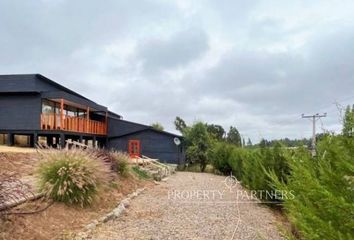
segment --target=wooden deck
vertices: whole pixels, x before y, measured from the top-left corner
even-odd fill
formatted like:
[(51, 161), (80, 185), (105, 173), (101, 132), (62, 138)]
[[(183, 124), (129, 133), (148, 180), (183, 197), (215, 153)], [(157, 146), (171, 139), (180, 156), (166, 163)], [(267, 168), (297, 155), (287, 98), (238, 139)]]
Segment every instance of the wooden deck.
[(105, 135), (107, 134), (107, 127), (106, 123), (85, 118), (76, 117), (64, 116), (60, 114), (50, 113), (41, 113), (41, 130), (61, 130), (73, 132), (88, 133), (90, 134)]

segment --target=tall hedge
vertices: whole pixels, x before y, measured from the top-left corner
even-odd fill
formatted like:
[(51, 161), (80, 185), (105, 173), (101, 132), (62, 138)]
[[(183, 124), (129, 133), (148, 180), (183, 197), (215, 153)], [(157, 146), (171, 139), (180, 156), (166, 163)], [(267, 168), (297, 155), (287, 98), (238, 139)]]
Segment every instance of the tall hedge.
[(354, 239), (354, 138), (342, 136), (327, 136), (318, 143), (318, 152), (317, 157), (313, 158), (308, 150), (303, 148), (292, 150), (277, 144), (273, 147), (254, 149), (242, 149), (223, 143), (219, 143), (213, 146), (211, 157), (214, 167), (226, 175), (232, 172), (245, 187), (252, 190), (283, 191), (294, 194), (293, 197), (279, 199), (276, 195), (271, 199), (265, 199), (282, 203), (284, 211), (303, 239)]
[(340, 136), (328, 136), (318, 144), (318, 153), (316, 158), (312, 158), (307, 150), (301, 150), (296, 153), (290, 162), (291, 174), (287, 183), (283, 183), (274, 179), (274, 185), (279, 189), (290, 191), (294, 191), (295, 198), (286, 200), (284, 203), (285, 210), (290, 220), (296, 227), (302, 236), (306, 239), (354, 239), (354, 144), (353, 139)]

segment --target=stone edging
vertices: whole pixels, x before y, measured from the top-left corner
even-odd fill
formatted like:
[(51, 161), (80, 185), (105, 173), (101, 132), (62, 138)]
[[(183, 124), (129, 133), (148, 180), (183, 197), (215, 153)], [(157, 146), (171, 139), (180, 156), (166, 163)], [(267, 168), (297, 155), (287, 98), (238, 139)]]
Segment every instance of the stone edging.
[(126, 198), (125, 198), (121, 201), (120, 202), (116, 208), (115, 208), (110, 212), (97, 220), (92, 221), (91, 223), (85, 226), (85, 230), (77, 234), (74, 239), (77, 240), (81, 240), (88, 239), (91, 232), (98, 226), (102, 224), (117, 218), (121, 216), (129, 206), (130, 204), (130, 200), (134, 199), (136, 197), (143, 192), (146, 188), (139, 188), (134, 192), (130, 194), (128, 194)]

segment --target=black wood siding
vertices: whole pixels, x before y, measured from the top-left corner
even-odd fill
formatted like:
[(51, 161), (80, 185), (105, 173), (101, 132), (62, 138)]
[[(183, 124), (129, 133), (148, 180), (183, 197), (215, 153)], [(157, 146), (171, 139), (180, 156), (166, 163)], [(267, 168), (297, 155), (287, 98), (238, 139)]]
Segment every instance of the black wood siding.
[(6, 93), (15, 92), (38, 92), (38, 90), (36, 87), (36, 80), (35, 75), (31, 74), (27, 75), (4, 75), (0, 76), (0, 92)]
[(141, 130), (149, 128), (148, 126), (143, 125), (127, 121), (123, 120), (116, 119), (112, 118), (108, 118), (108, 137), (114, 137), (123, 135), (127, 134)]
[(40, 94), (26, 94), (23, 93), (19, 94), (0, 94), (0, 130), (39, 130), (40, 128), (41, 99)]
[(146, 130), (117, 138), (109, 139), (107, 144), (109, 149), (113, 149), (128, 152), (128, 140), (140, 140), (141, 148), (141, 154), (147, 156), (151, 158), (156, 158), (163, 162), (175, 164), (182, 164), (184, 161), (184, 154), (180, 147), (178, 147), (173, 143), (174, 136), (169, 135), (162, 133), (156, 132), (152, 130)]

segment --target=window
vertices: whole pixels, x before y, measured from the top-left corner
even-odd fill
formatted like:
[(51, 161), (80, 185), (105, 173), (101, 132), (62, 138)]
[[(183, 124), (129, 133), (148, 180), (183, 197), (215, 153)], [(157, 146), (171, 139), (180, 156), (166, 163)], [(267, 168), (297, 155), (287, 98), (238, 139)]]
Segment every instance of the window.
[(65, 112), (67, 116), (73, 117), (77, 116), (77, 109), (73, 107), (66, 105), (64, 107), (66, 111)]
[(56, 114), (60, 114), (60, 104), (59, 103), (55, 103), (55, 112)]
[(7, 141), (7, 134), (0, 134), (0, 145), (5, 145)]
[(55, 111), (55, 103), (48, 100), (42, 100), (42, 113), (54, 113)]
[(26, 147), (30, 146), (30, 136), (26, 135), (16, 135), (18, 134), (14, 135), (14, 145), (17, 146)]
[(80, 109), (78, 109), (78, 117), (82, 118), (86, 118), (86, 112), (84, 110)]
[[(42, 102), (42, 113), (48, 113), (46, 114), (53, 113), (60, 114), (60, 107), (61, 109), (60, 103), (55, 102), (45, 99), (43, 99)], [(64, 115), (72, 117), (78, 117), (85, 118), (86, 116), (86, 110), (81, 109), (67, 105), (64, 105)]]

